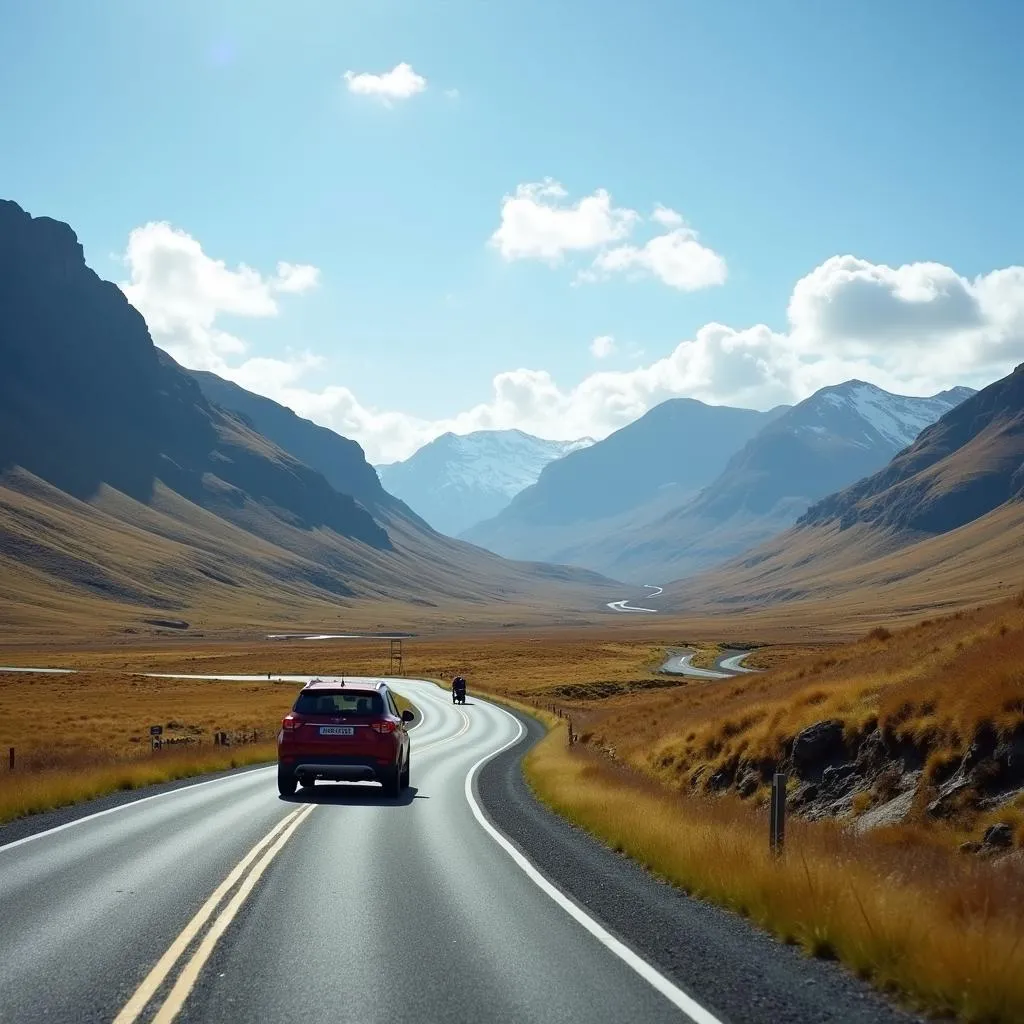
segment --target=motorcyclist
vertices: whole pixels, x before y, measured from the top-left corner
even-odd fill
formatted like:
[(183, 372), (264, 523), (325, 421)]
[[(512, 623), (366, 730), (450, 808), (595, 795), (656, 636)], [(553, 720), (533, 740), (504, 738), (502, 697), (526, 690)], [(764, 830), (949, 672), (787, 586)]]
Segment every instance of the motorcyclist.
[(452, 681), (452, 688), (453, 702), (461, 694), (464, 698), (466, 683), (465, 678), (458, 674)]

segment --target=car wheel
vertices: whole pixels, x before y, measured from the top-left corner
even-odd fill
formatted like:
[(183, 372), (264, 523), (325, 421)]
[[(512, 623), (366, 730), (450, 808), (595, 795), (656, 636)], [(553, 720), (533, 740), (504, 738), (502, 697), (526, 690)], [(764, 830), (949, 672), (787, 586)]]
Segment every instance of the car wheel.
[(402, 776), (401, 769), (397, 767), (388, 772), (383, 781), (383, 787), (386, 796), (390, 798), (396, 798), (400, 796), (402, 788)]
[(279, 767), (278, 772), (278, 787), (280, 795), (285, 796), (293, 796), (296, 790), (297, 780), (293, 771)]
[(407, 757), (404, 768), (401, 773), (400, 780), (400, 789), (408, 788), (410, 784), (410, 763), (411, 757)]
[(298, 781), (300, 786), (305, 789), (313, 788), (316, 781), (315, 777), (310, 775), (302, 775)]

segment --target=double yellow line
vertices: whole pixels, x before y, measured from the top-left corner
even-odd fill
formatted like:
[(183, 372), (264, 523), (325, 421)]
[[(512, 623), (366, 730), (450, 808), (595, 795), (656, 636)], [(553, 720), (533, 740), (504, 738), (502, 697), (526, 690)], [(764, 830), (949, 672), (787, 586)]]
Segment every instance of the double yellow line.
[[(217, 943), (266, 869), (302, 823), (315, 809), (316, 805), (309, 805), (289, 813), (258, 842), (234, 868), (185, 927), (139, 986), (114, 1020), (113, 1024), (134, 1024), (207, 923), (214, 921), (180, 971), (170, 991), (157, 1008), (151, 1024), (170, 1024), (181, 1010)], [(242, 879), (240, 884), (228, 902), (216, 913), (221, 902)]]

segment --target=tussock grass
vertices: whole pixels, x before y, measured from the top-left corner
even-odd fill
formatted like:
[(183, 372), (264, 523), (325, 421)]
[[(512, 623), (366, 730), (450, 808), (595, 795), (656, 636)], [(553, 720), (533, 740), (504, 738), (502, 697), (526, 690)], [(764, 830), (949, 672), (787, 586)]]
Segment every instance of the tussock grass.
[(156, 752), (139, 758), (108, 763), (98, 762), (47, 768), (40, 771), (19, 770), (12, 773), (0, 773), (0, 823), (29, 815), (80, 803), (116, 792), (193, 777), (219, 771), (273, 761), (276, 756), (276, 744), (270, 740), (236, 747), (209, 747)]
[(785, 855), (778, 861), (768, 853), (764, 811), (732, 799), (711, 800), (677, 796), (628, 776), (592, 755), (569, 752), (561, 732), (553, 732), (527, 757), (527, 776), (537, 795), (555, 810), (688, 893), (733, 910), (811, 955), (838, 959), (862, 977), (924, 1010), (975, 1022), (1018, 1022), (1024, 1017), (1024, 865), (981, 862), (910, 842), (906, 831), (854, 839), (832, 823), (791, 822)]

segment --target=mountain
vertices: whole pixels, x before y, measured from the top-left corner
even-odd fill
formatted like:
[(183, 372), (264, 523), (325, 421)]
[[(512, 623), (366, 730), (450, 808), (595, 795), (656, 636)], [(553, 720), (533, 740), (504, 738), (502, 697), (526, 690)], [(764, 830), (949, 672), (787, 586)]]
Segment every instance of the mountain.
[(720, 474), (697, 494), (679, 500), (652, 502), (603, 524), (601, 532), (592, 531), (545, 552), (554, 561), (576, 564), (634, 582), (659, 582), (680, 578), (725, 560), (790, 527), (813, 501), (879, 469), (914, 439), (921, 430), (973, 392), (959, 387), (926, 399), (894, 395), (865, 382), (855, 380), (822, 389), (794, 407), (779, 412), (729, 458)]
[(385, 491), (374, 468), (366, 461), (363, 450), (358, 443), (299, 416), (291, 410), (265, 397), (251, 392), (210, 372), (189, 370), (189, 375), (197, 382), (206, 400), (238, 415), (254, 430), (303, 463), (319, 472), (336, 491), (352, 496), (372, 513), (386, 509), (412, 515), (411, 511)]
[[(441, 537), (381, 490), (357, 445), (338, 439), (330, 467), (337, 485), (253, 428), (253, 421), (210, 401), (191, 376), (152, 344), (145, 322), (115, 285), (102, 280), (86, 266), (81, 246), (69, 225), (44, 217), (33, 218), (13, 202), (0, 201), (0, 325), (5, 372), (0, 377), (0, 574), (6, 583), (0, 596), (0, 620), (6, 627), (47, 624), (66, 629), (72, 611), (90, 622), (138, 622), (155, 612), (195, 615), (205, 622), (283, 622), (311, 616), (330, 621), (356, 614), (357, 600), (374, 603), (388, 628), (412, 607), (482, 610), (492, 604), (536, 605), (538, 614), (592, 607), (614, 589), (604, 580), (561, 567), (512, 564), (471, 546)], [(300, 449), (307, 440), (300, 429), (287, 443)]]
[(720, 472), (729, 456), (783, 409), (767, 412), (708, 405), (692, 399), (679, 398), (663, 402), (638, 419), (591, 446), (572, 453), (544, 467), (536, 483), (518, 494), (499, 515), (464, 532), (462, 538), (507, 556), (551, 560), (556, 553), (592, 534), (601, 536), (618, 528), (622, 517), (650, 503), (668, 508), (701, 489)]
[(543, 469), (551, 462), (594, 443), (589, 438), (573, 441), (545, 440), (517, 430), (475, 431), (467, 435), (444, 434), (418, 450), (408, 460), (376, 467), (386, 489), (407, 503), (438, 531), (455, 537), (477, 523), (498, 514), (521, 491), (535, 482)]
[(889, 600), (916, 609), (990, 599), (1018, 586), (1024, 566), (1024, 363), (1009, 376), (966, 398), (921, 432), (913, 444), (896, 455), (885, 468), (813, 504), (788, 531), (711, 572), (666, 589), (666, 604), (678, 607), (713, 606), (743, 607), (766, 603), (844, 599), (868, 605)]

